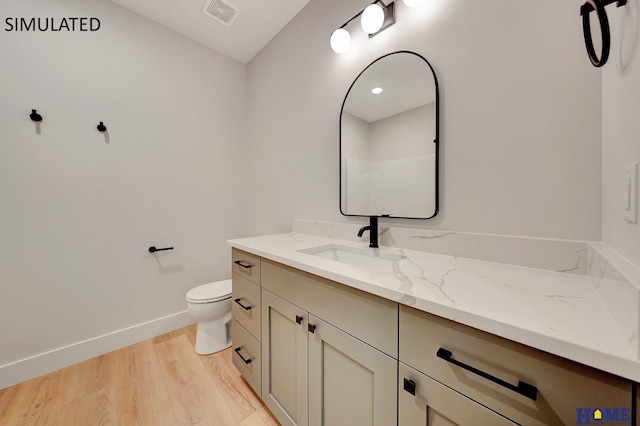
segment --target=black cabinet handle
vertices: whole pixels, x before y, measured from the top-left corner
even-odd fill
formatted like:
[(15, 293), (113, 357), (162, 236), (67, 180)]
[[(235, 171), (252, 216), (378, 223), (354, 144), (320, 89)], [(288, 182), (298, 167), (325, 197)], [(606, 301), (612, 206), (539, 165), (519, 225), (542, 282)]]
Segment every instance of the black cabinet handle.
[(316, 325), (308, 324), (308, 331), (312, 333), (315, 333), (316, 327)]
[(241, 303), (241, 298), (238, 298), (233, 301), (236, 303), (240, 306), (245, 310), (248, 311), (252, 309), (252, 307), (250, 306), (246, 306)]
[(172, 250), (174, 249), (173, 247), (161, 248), (157, 248), (154, 246), (150, 246), (148, 250), (151, 254), (152, 253), (160, 251)]
[(238, 260), (233, 262), (243, 268), (248, 269), (252, 268), (253, 265), (247, 263), (241, 260)]
[(452, 352), (449, 351), (443, 348), (439, 348), (436, 355), (440, 358), (446, 361), (462, 368), (500, 385), (509, 389), (517, 393), (535, 401), (537, 398), (537, 393), (538, 391), (536, 387), (525, 382), (519, 381), (517, 386), (514, 385), (492, 375), (466, 364), (452, 358)]
[(410, 379), (404, 378), (403, 381), (403, 389), (409, 393), (415, 396), (416, 392), (416, 383)]
[(240, 352), (241, 348), (242, 347), (239, 347), (234, 350), (246, 365), (250, 364), (252, 361), (252, 359), (248, 359), (244, 358)]
[(296, 315), (296, 323), (298, 324), (302, 324), (303, 318), (302, 316)]

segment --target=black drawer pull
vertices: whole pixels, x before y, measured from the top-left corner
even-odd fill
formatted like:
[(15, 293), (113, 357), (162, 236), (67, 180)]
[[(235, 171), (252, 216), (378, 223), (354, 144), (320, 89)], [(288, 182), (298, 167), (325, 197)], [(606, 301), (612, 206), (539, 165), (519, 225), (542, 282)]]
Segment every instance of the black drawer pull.
[(302, 324), (302, 322), (304, 318), (302, 316), (296, 315), (296, 323), (298, 324)]
[(238, 260), (233, 262), (243, 268), (248, 269), (252, 268), (253, 265), (247, 263), (241, 260)]
[(315, 333), (316, 327), (316, 325), (308, 324), (308, 331), (312, 333)]
[(233, 301), (236, 303), (240, 306), (245, 310), (248, 311), (252, 309), (252, 307), (250, 306), (246, 306), (241, 303), (241, 298), (238, 298)]
[(535, 401), (537, 398), (537, 393), (538, 391), (536, 387), (525, 382), (519, 381), (517, 386), (514, 385), (492, 375), (466, 364), (452, 358), (452, 352), (449, 351), (443, 348), (439, 348), (436, 355), (440, 358), (446, 361), (462, 368), (500, 385), (509, 389), (517, 393)]
[(234, 350), (246, 365), (250, 364), (252, 361), (252, 359), (248, 359), (244, 358), (240, 352), (241, 348), (242, 347), (239, 347)]

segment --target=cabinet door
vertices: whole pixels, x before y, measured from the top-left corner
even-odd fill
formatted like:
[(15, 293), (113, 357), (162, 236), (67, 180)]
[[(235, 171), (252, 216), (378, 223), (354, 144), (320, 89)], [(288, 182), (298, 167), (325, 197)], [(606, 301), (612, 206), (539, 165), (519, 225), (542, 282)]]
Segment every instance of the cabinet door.
[(264, 289), (262, 295), (262, 399), (283, 426), (290, 425), (308, 425), (308, 349), (307, 312)]
[(346, 426), (364, 426), (369, 425), (388, 426), (397, 424), (397, 361), (381, 352), (322, 320), (309, 315), (309, 425)]
[(483, 406), (400, 362), (399, 373), (399, 424), (403, 426), (416, 426), (420, 425), (437, 426), (469, 425), (478, 426), (512, 426), (516, 424)]

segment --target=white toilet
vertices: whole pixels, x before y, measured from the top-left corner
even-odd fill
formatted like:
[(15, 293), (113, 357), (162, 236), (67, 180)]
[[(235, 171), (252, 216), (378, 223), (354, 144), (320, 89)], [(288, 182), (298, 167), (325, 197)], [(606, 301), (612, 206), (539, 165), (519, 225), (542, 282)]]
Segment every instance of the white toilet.
[(230, 325), (231, 315), (232, 279), (203, 284), (190, 290), (186, 293), (187, 308), (188, 312), (197, 323), (197, 330), (195, 348), (195, 352), (202, 355), (210, 354), (228, 348), (231, 344)]

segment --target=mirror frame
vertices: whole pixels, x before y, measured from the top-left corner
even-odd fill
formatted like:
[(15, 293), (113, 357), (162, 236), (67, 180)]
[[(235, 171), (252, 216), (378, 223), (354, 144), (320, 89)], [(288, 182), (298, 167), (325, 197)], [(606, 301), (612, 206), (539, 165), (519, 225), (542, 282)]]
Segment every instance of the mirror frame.
[(339, 168), (340, 172), (339, 183), (339, 206), (340, 212), (343, 216), (360, 217), (371, 217), (367, 215), (347, 214), (343, 211), (342, 200), (342, 184), (343, 174), (342, 147), (343, 143), (342, 138), (342, 117), (347, 99), (351, 90), (361, 75), (377, 62), (387, 57), (395, 54), (404, 53), (414, 55), (423, 60), (429, 68), (433, 77), (435, 88), (435, 104), (436, 109), (435, 120), (435, 138), (433, 142), (435, 143), (435, 189), (434, 193), (435, 201), (435, 207), (433, 215), (426, 217), (385, 216), (391, 218), (424, 220), (433, 218), (439, 213), (439, 156), (440, 134), (440, 100), (438, 80), (434, 69), (427, 59), (421, 55), (411, 51), (402, 50), (386, 54), (376, 59), (361, 71), (351, 84), (346, 94), (341, 107), (339, 121)]

